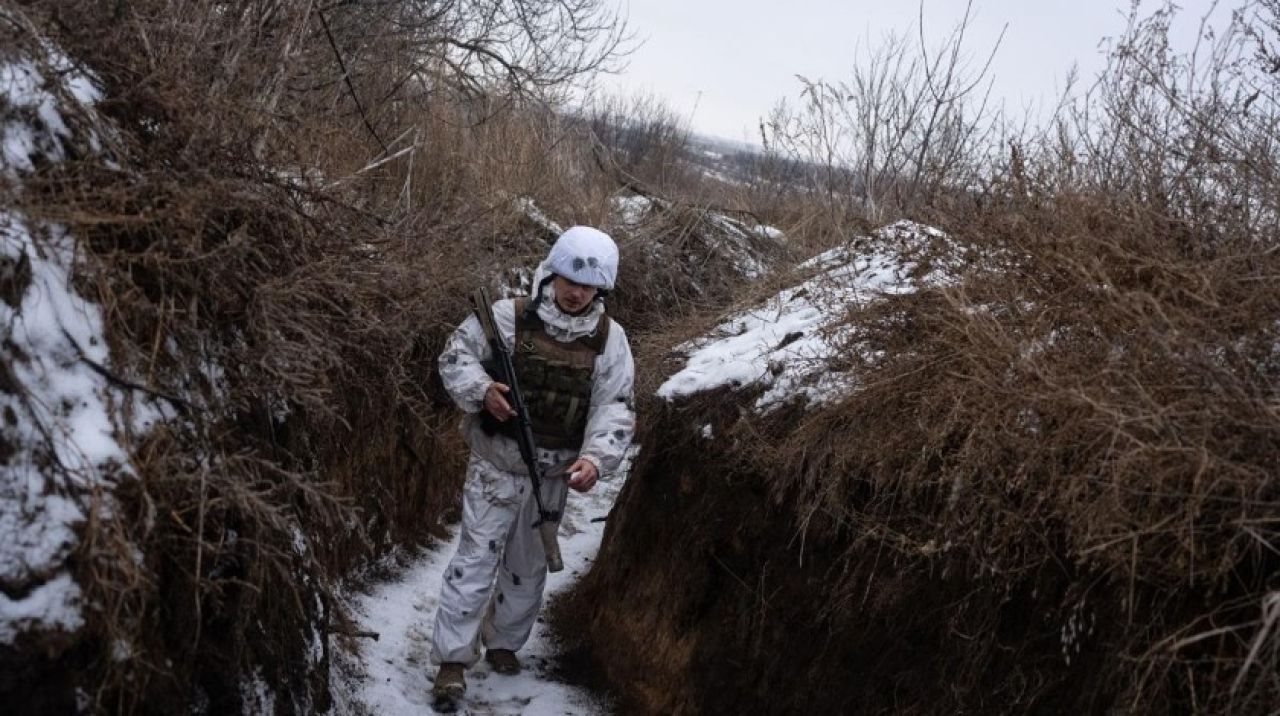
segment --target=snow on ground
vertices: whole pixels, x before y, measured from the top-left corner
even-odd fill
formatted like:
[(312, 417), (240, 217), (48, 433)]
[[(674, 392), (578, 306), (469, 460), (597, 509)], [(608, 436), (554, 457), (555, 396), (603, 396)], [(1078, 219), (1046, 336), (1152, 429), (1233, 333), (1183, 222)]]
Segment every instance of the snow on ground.
[(705, 217), (708, 222), (717, 229), (717, 234), (724, 237), (714, 244), (719, 251), (729, 258), (737, 271), (747, 278), (756, 279), (768, 272), (751, 249), (750, 233), (739, 221), (718, 213), (708, 212)]
[(528, 197), (520, 197), (516, 202), (516, 209), (527, 217), (536, 224), (551, 234), (557, 236), (565, 231), (564, 227), (558, 223), (552, 220), (540, 209), (532, 198)]
[[(339, 712), (402, 716), (432, 713), (430, 692), (436, 668), (430, 661), (430, 636), (444, 571), (457, 546), (458, 530), (454, 526), (450, 541), (423, 555), (393, 581), (375, 586), (367, 593), (350, 597), (348, 606), (359, 630), (379, 633), (378, 640), (360, 639), (360, 654), (340, 653), (338, 669), (346, 674), (347, 685), (338, 687)], [(518, 653), (525, 668), (518, 676), (495, 675), (483, 660), (467, 672), (468, 692), (460, 712), (471, 714), (554, 716), (609, 713), (608, 706), (580, 688), (555, 681), (551, 671), (556, 653), (541, 616), (526, 647)], [(549, 602), (587, 571), (599, 547), (606, 517), (625, 480), (626, 469), (584, 494), (571, 491), (559, 534), (565, 570), (548, 575), (546, 597)]]
[[(31, 220), (18, 210), (25, 180), (40, 167), (63, 160), (75, 134), (69, 127), (68, 112), (89, 112), (100, 95), (88, 77), (72, 68), (69, 60), (46, 44), (41, 61), (21, 57), (0, 62), (0, 176), (7, 180), (0, 208), (0, 333), (0, 412), (5, 417), (0, 426), (0, 607), (0, 645), (13, 644), (23, 634), (73, 632), (83, 625), (81, 594), (67, 563), (78, 542), (77, 531), (93, 509), (109, 510), (111, 483), (129, 473), (127, 452), (118, 440), (124, 432), (113, 410), (122, 396), (110, 396), (111, 386), (95, 366), (105, 366), (109, 359), (100, 308), (80, 296), (72, 286), (78, 263), (76, 241), (61, 225)], [(79, 137), (93, 148), (98, 142), (91, 134)]]
[(113, 437), (113, 423), (106, 399), (106, 381), (81, 360), (81, 354), (104, 364), (106, 351), (99, 308), (80, 299), (70, 288), (73, 243), (59, 232), (37, 247), (28, 225), (12, 212), (0, 211), (0, 260), (8, 266), (28, 266), (31, 283), (16, 307), (0, 302), (0, 324), (6, 327), (6, 346), (0, 353), (19, 390), (0, 392), (0, 405), (6, 417), (0, 440), (17, 450), (7, 456), (0, 478), (0, 585), (8, 588), (0, 592), (0, 643), (13, 643), (18, 634), (30, 630), (77, 630), (81, 624), (78, 586), (65, 571), (65, 563), (77, 543), (76, 527), (86, 519), (85, 504), (92, 492), (105, 483), (112, 464), (126, 464), (126, 454)]
[(637, 195), (617, 196), (612, 199), (613, 210), (619, 222), (624, 226), (629, 228), (640, 224), (648, 215), (653, 206), (653, 202), (646, 197)]
[[(854, 386), (851, 375), (831, 370), (828, 366), (847, 336), (839, 326), (848, 309), (888, 295), (913, 292), (922, 287), (950, 282), (960, 267), (957, 249), (939, 229), (904, 221), (884, 227), (862, 242), (830, 250), (800, 265), (799, 270), (819, 272), (811, 278), (729, 318), (707, 334), (676, 348), (686, 357), (686, 365), (661, 385), (656, 393), (668, 401), (725, 386), (737, 389), (752, 386), (764, 388), (754, 407), (765, 413), (801, 396), (812, 406), (844, 394)], [(942, 247), (944, 260), (934, 260), (926, 270), (918, 260), (930, 244)]]
[(701, 173), (706, 177), (723, 183), (730, 186), (736, 186), (743, 187), (750, 186), (750, 183), (719, 170), (707, 167), (700, 167)]
[(786, 240), (784, 232), (776, 227), (762, 224), (757, 224), (750, 230), (756, 235), (766, 239), (781, 243)]

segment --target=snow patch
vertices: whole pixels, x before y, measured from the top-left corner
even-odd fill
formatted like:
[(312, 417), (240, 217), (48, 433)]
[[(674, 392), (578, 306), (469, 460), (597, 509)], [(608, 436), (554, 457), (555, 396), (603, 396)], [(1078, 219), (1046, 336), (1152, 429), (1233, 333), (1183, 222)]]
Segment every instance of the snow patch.
[(558, 223), (550, 219), (536, 204), (532, 198), (528, 197), (522, 197), (516, 200), (517, 211), (518, 210), (536, 224), (551, 234), (558, 236), (564, 232), (564, 228)]
[(505, 299), (529, 296), (533, 290), (533, 281), (535, 274), (533, 270), (523, 267), (505, 269), (500, 278), (500, 286), (499, 299)]
[(654, 203), (646, 197), (638, 195), (616, 197), (612, 198), (612, 208), (620, 224), (626, 227), (633, 227), (641, 223), (648, 215)]
[(276, 698), (274, 692), (263, 677), (260, 668), (241, 682), (241, 703), (246, 714), (276, 714)]
[(69, 574), (63, 573), (37, 587), (20, 599), (11, 599), (0, 590), (0, 644), (13, 644), (19, 634), (31, 631), (60, 631), (71, 633), (79, 629), (84, 624), (80, 612), (80, 591)]
[[(109, 491), (113, 482), (129, 473), (127, 450), (120, 444), (109, 380), (103, 375), (109, 354), (100, 309), (74, 291), (77, 251), (76, 240), (57, 224), (33, 222), (15, 209), (0, 208), (0, 324), (8, 329), (0, 353), (0, 444), (5, 447), (0, 469), (0, 644), (12, 644), (23, 634), (33, 632), (73, 632), (83, 626), (81, 590), (70, 575), (67, 562), (78, 541), (76, 531), (92, 509), (111, 510)], [(84, 111), (101, 96), (89, 77), (76, 70), (65, 56), (46, 45), (43, 64), (25, 58), (0, 63), (0, 175), (8, 180), (5, 205), (18, 205), (24, 179), (35, 167), (64, 160), (71, 133), (63, 111)], [(145, 409), (136, 414), (141, 421), (153, 418)], [(59, 84), (45, 80), (45, 69)]]
[[(779, 243), (784, 239), (783, 232), (773, 227), (757, 224), (750, 225), (722, 213), (708, 210), (700, 210), (700, 225), (691, 237), (701, 242), (713, 252), (726, 258), (737, 272), (746, 278), (757, 279), (768, 273), (769, 269), (761, 260), (761, 252), (758, 245), (762, 242)], [(635, 195), (614, 197), (612, 203), (615, 220), (620, 228), (634, 230), (641, 226), (657, 210), (672, 210), (673, 206), (664, 200)], [(656, 251), (656, 246), (650, 245), (647, 250)]]
[[(885, 227), (859, 242), (827, 251), (799, 265), (801, 271), (817, 271), (817, 275), (729, 318), (705, 335), (675, 348), (686, 357), (686, 366), (666, 380), (656, 394), (667, 401), (727, 386), (733, 389), (757, 387), (764, 388), (754, 407), (764, 413), (802, 396), (811, 407), (845, 394), (855, 386), (854, 376), (831, 369), (831, 362), (849, 335), (840, 323), (850, 307), (863, 306), (887, 295), (911, 293), (925, 286), (951, 282), (960, 270), (959, 254), (948, 237), (936, 228), (903, 221)], [(929, 248), (930, 263), (927, 269), (921, 262)]]
[(718, 181), (731, 186), (736, 186), (745, 187), (750, 186), (750, 183), (719, 170), (707, 167), (702, 167), (700, 171), (707, 178)]
[(755, 255), (750, 244), (750, 234), (741, 222), (718, 213), (708, 212), (705, 216), (707, 222), (716, 229), (716, 234), (724, 238), (714, 242), (715, 247), (728, 258), (739, 273), (748, 278), (756, 279), (768, 272)]
[(47, 68), (61, 81), (61, 86), (50, 85), (35, 62), (29, 59), (17, 59), (0, 64), (0, 97), (9, 105), (0, 135), (0, 168), (4, 175), (12, 179), (34, 171), (33, 156), (49, 162), (57, 162), (66, 159), (61, 140), (70, 139), (71, 133), (59, 109), (62, 101), (59, 91), (87, 108), (101, 99), (101, 93), (88, 76), (74, 68), (67, 56), (49, 47), (45, 47)]
[(785, 241), (785, 234), (779, 229), (772, 226), (761, 224), (757, 224), (752, 228), (752, 232), (758, 236), (772, 241), (779, 242)]

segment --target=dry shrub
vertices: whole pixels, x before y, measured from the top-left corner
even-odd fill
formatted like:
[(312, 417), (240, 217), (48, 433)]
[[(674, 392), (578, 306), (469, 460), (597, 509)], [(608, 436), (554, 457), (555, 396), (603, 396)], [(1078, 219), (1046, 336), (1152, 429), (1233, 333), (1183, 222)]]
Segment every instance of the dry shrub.
[(762, 418), (748, 411), (756, 396), (714, 392), (671, 407), (653, 399), (641, 407), (651, 417), (636, 470), (614, 511), (597, 565), (575, 598), (561, 608), (558, 624), (589, 643), (628, 712), (959, 711), (1267, 713), (1277, 697), (1274, 667), (1275, 524), (1277, 440), (1277, 258), (1254, 241), (1227, 242), (1189, 235), (1187, 227), (1109, 197), (1074, 197), (973, 211), (957, 239), (981, 242), (982, 262), (957, 286), (887, 299), (849, 316), (850, 342), (838, 369), (856, 372), (860, 387), (847, 399), (811, 413), (794, 406)]
[[(420, 14), (424, 3), (152, 2), (94, 4), (52, 1), (4, 11), (26, 18), (21, 40), (36, 46), (46, 34), (102, 84), (100, 149), (74, 147), (75, 161), (42, 169), (25, 189), (23, 213), (70, 228), (85, 255), (79, 290), (103, 307), (116, 382), (133, 400), (161, 406), (167, 418), (132, 449), (137, 478), (103, 503), (83, 530), (75, 575), (93, 608), (79, 646), (31, 683), (84, 690), (94, 711), (167, 713), (196, 707), (219, 713), (253, 708), (240, 688), (250, 674), (276, 690), (279, 711), (308, 713), (327, 708), (329, 633), (345, 621), (330, 597), (331, 586), (392, 546), (412, 548), (430, 541), (460, 486), (464, 453), (455, 434), (453, 407), (434, 381), (434, 360), (448, 330), (465, 314), (467, 290), (509, 265), (512, 255), (541, 255), (547, 236), (515, 204), (527, 194), (569, 216), (602, 217), (608, 192), (585, 180), (573, 153), (554, 151), (566, 134), (541, 93), (599, 65), (616, 48), (616, 34), (596, 2), (522, 4), (544, 12), (518, 19), (510, 2), (453, 4), (444, 15)], [(504, 18), (489, 37), (464, 35), (486, 7)], [(572, 38), (553, 28), (589, 17)], [(518, 52), (540, 41), (551, 54)], [(53, 673), (73, 669), (70, 685)]]
[(1000, 46), (979, 48), (977, 56), (964, 44), (974, 5), (970, 0), (961, 19), (938, 47), (925, 47), (916, 27), (884, 38), (879, 46), (861, 52), (851, 77), (844, 81), (810, 80), (800, 76), (803, 89), (795, 107), (781, 101), (761, 127), (770, 174), (783, 182), (779, 189), (798, 188), (805, 201), (820, 207), (824, 220), (847, 231), (866, 218), (879, 225), (934, 202), (940, 197), (967, 183), (980, 169), (993, 139), (1000, 137), (1001, 117), (988, 107), (990, 61)]
[(666, 196), (689, 196), (692, 190), (699, 187), (701, 178), (688, 162), (690, 132), (687, 122), (661, 101), (651, 96), (642, 95), (633, 97), (606, 96), (593, 99), (577, 120), (584, 134), (589, 137), (599, 155), (600, 164), (624, 182), (632, 182)]
[(239, 708), (239, 678), (256, 665), (264, 682), (278, 686), (296, 712), (325, 707), (329, 584), (374, 549), (427, 539), (431, 523), (420, 521), (448, 497), (458, 478), (436, 470), (451, 464), (435, 435), (446, 426), (428, 389), (433, 352), (456, 304), (428, 302), (422, 289), (429, 275), (421, 263), (396, 260), (410, 252), (378, 221), (339, 205), (317, 202), (302, 188), (239, 162), (188, 164), (131, 147), (117, 153), (125, 172), (76, 167), (50, 178), (50, 191), (32, 213), (70, 225), (96, 259), (95, 291), (111, 329), (113, 371), (146, 379), (141, 394), (159, 396), (173, 417), (134, 453), (140, 480), (117, 495), (122, 510), (85, 538), (83, 586), (102, 610), (96, 627), (106, 647), (121, 643), (140, 658), (121, 663), (104, 660), (97, 707), (124, 711), (188, 703), (197, 684), (217, 710)]
[(770, 240), (752, 233), (743, 223), (704, 207), (658, 199), (650, 201), (645, 217), (637, 224), (615, 228), (627, 257), (620, 268), (620, 303), (627, 312), (629, 323), (647, 330), (671, 324), (673, 319), (693, 312), (695, 306), (719, 306), (728, 302), (745, 281), (761, 278), (768, 274), (785, 254), (783, 247)]
[[(775, 490), (801, 489), (797, 513), (824, 515), (808, 525), (847, 532), (844, 575), (828, 585), (842, 597), (830, 605), (836, 619), (857, 619), (868, 584), (861, 569), (872, 554), (898, 554), (926, 569), (950, 571), (983, 588), (1040, 594), (1027, 600), (1048, 614), (1078, 607), (1099, 624), (1096, 637), (1076, 636), (1098, 658), (1082, 668), (1109, 671), (1118, 704), (1254, 711), (1277, 698), (1267, 664), (1247, 664), (1265, 600), (1275, 587), (1274, 512), (1280, 423), (1274, 414), (1278, 301), (1275, 254), (1249, 241), (1207, 248), (1206, 238), (1103, 198), (1071, 198), (970, 216), (966, 228), (1006, 260), (951, 289), (893, 300), (854, 318), (857, 346), (883, 352), (883, 360), (860, 361), (854, 345), (850, 349), (862, 387), (836, 407), (806, 416), (762, 461), (763, 466), (804, 465), (773, 485)], [(1065, 596), (1052, 585), (1069, 583)]]

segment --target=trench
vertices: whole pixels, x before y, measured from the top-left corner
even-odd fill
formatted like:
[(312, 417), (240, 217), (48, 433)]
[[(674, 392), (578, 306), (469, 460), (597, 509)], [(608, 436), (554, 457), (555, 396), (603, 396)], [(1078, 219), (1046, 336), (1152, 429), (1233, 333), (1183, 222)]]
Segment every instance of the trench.
[[(430, 692), (436, 667), (430, 661), (432, 627), (444, 571), (458, 543), (458, 524), (448, 525), (449, 536), (414, 556), (388, 557), (385, 565), (392, 576), (344, 596), (357, 630), (366, 636), (340, 639), (335, 659), (333, 685), (339, 713), (400, 716), (434, 713)], [(559, 640), (546, 615), (558, 599), (576, 585), (595, 559), (604, 531), (605, 521), (626, 478), (622, 471), (584, 495), (571, 491), (559, 534), (566, 569), (548, 576), (543, 612), (520, 656), (525, 669), (515, 677), (493, 673), (483, 659), (467, 672), (468, 691), (459, 713), (515, 716), (613, 713), (608, 695), (582, 685), (561, 657)]]

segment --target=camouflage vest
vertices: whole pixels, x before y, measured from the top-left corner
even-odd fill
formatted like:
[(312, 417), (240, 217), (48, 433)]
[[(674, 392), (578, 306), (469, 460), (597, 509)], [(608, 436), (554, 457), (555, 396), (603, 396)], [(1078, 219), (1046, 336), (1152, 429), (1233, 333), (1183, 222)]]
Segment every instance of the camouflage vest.
[[(536, 443), (539, 447), (551, 449), (578, 449), (583, 442), (591, 399), (596, 358), (604, 351), (608, 337), (610, 321), (607, 315), (601, 315), (594, 334), (566, 342), (558, 341), (547, 333), (542, 320), (535, 315), (527, 318), (524, 311), (528, 299), (516, 299), (514, 303), (515, 317), (515, 343), (513, 347), (513, 360), (521, 392), (531, 420)], [(515, 439), (515, 421), (498, 424), (499, 432)]]

